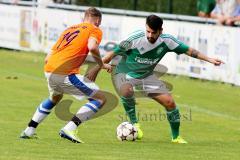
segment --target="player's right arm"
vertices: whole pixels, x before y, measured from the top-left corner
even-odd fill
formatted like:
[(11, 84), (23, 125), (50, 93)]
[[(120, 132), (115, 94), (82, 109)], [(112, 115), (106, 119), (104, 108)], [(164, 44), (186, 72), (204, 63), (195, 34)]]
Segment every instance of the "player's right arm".
[(100, 68), (104, 65), (103, 64), (102, 60), (100, 56), (99, 46), (95, 38), (91, 37), (88, 39), (88, 48), (89, 52), (91, 52), (93, 56), (93, 57), (98, 64), (98, 65)]
[(91, 52), (93, 56), (93, 57), (98, 64), (98, 66), (100, 69), (103, 68), (101, 69), (105, 69), (109, 72), (113, 71), (112, 70), (112, 66), (108, 64), (104, 63), (103, 62), (100, 55), (99, 47), (99, 43), (100, 43), (98, 39), (94, 36), (96, 35), (92, 36), (90, 36), (88, 40), (88, 48), (89, 52)]
[[(95, 81), (98, 74), (101, 69), (102, 68), (98, 65), (94, 67), (90, 70), (89, 70), (85, 76), (90, 80), (93, 81)], [(108, 52), (102, 59), (102, 62), (105, 63), (109, 63), (113, 58), (115, 56), (114, 51), (112, 51)]]

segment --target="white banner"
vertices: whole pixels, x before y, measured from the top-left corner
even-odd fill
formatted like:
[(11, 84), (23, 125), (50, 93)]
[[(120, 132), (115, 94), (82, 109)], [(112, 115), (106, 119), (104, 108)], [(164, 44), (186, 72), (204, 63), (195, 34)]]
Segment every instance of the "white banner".
[[(211, 57), (217, 57), (223, 60), (226, 64), (219, 67), (213, 65), (187, 56), (183, 54), (178, 56), (174, 53), (169, 53), (159, 62), (168, 68), (168, 73), (183, 75), (204, 79), (220, 81), (240, 85), (240, 51), (239, 47), (240, 37), (240, 32), (239, 28), (226, 27), (213, 25), (192, 23), (188, 22), (174, 21), (164, 20), (163, 31), (165, 33), (171, 34), (188, 45), (198, 50)], [(49, 52), (52, 46), (56, 41), (59, 36), (64, 29), (71, 25), (80, 23), (83, 18), (83, 12), (75, 11), (71, 11), (55, 9), (28, 7), (24, 7), (0, 4), (0, 47), (24, 50), (29, 50)], [(100, 46), (102, 53), (111, 48), (124, 37), (126, 37), (129, 33), (139, 29), (145, 29), (145, 18), (137, 17), (104, 14), (101, 27), (103, 31), (103, 40)]]
[(215, 67), (215, 66), (209, 63), (194, 59), (185, 55), (176, 56), (176, 59), (174, 73), (177, 74), (187, 75), (187, 76), (205, 79), (213, 80), (222, 81), (230, 83), (235, 83), (234, 81), (236, 74), (234, 71), (235, 65), (237, 64), (236, 59), (236, 53), (240, 51), (237, 45), (236, 40), (237, 34), (239, 37), (239, 32), (236, 28), (224, 27), (217, 26), (213, 25), (193, 24), (194, 23), (181, 22), (165, 21), (164, 30), (166, 30), (166, 33), (170, 33), (175, 36), (186, 44), (194, 48), (211, 57), (217, 57), (225, 62), (226, 64), (219, 67)]
[(20, 15), (21, 9), (15, 6), (12, 6), (10, 10), (9, 8), (11, 7), (5, 7), (5, 5), (0, 5), (0, 46), (3, 47), (16, 49), (20, 49), (19, 43), (20, 37), (20, 19), (21, 21)]
[(35, 29), (36, 32), (34, 32), (35, 35), (33, 36), (34, 40), (32, 42), (35, 47), (31, 48), (35, 50), (40, 50), (45, 52), (48, 53), (62, 32), (63, 31), (68, 27), (74, 24), (78, 24), (78, 23), (82, 22), (83, 16), (80, 12), (74, 11), (73, 11), (58, 10), (54, 9), (39, 8), (35, 10), (35, 17), (34, 17), (37, 24), (37, 26)]

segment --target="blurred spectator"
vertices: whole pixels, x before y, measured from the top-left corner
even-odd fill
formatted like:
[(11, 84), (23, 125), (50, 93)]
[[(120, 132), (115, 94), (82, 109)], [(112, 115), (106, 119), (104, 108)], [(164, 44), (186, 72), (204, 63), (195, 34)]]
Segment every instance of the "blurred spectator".
[(214, 0), (198, 0), (197, 2), (198, 16), (202, 17), (206, 17), (206, 18), (210, 17), (210, 14), (211, 12), (214, 8), (216, 4), (216, 1)]
[(228, 18), (225, 23), (227, 25), (232, 25), (230, 26), (235, 25), (240, 25), (240, 0), (238, 0), (237, 6), (234, 11), (233, 16)]
[(211, 13), (211, 18), (217, 19), (219, 24), (226, 25), (232, 25), (236, 22), (235, 21), (239, 20), (240, 12), (240, 7), (238, 1), (240, 0), (218, 0), (215, 2), (217, 2), (215, 7), (213, 11)]
[(20, 1), (18, 0), (0, 0), (0, 2), (7, 3), (16, 4)]
[(53, 3), (66, 4), (71, 4), (71, 0), (52, 0), (55, 2)]

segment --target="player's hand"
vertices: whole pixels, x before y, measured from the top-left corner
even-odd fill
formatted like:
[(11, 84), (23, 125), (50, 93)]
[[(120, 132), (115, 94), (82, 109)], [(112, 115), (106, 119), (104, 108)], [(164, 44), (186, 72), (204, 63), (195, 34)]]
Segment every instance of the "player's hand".
[(90, 80), (94, 82), (95, 82), (97, 76), (100, 70), (100, 68), (99, 67), (95, 67), (91, 69), (85, 74), (85, 78), (86, 77)]
[(110, 64), (103, 64), (102, 69), (108, 70), (106, 71), (109, 73), (111, 73), (113, 68)]
[(216, 66), (220, 66), (221, 64), (225, 64), (222, 60), (215, 58), (211, 58), (210, 57), (209, 62), (215, 65)]

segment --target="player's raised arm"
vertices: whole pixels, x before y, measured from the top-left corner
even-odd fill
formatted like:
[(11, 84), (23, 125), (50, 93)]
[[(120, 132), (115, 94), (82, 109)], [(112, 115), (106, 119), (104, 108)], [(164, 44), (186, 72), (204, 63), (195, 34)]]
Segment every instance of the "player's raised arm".
[[(96, 65), (96, 66), (92, 68), (92, 69), (87, 72), (85, 76), (90, 80), (93, 81), (95, 81), (98, 74), (101, 69), (102, 68), (98, 65)], [(103, 63), (108, 63), (112, 60), (115, 55), (113, 51), (111, 51), (107, 53), (102, 59)]]
[(88, 41), (88, 45), (89, 53), (90, 51), (93, 55), (93, 57), (98, 64), (100, 68), (105, 69), (109, 71), (113, 70), (112, 69), (111, 65), (107, 64), (104, 64), (100, 56), (99, 46), (96, 39), (92, 37), (90, 37)]
[(114, 51), (111, 51), (107, 53), (102, 59), (103, 62), (105, 63), (109, 63), (114, 57), (115, 56)]
[(100, 56), (99, 46), (96, 39), (94, 37), (90, 37), (88, 41), (88, 46), (89, 52), (91, 52), (93, 56), (93, 57), (100, 67), (104, 66), (103, 65), (103, 63)]
[[(103, 63), (109, 63), (114, 57), (114, 56), (126, 54), (126, 51), (130, 49), (132, 44), (128, 41), (127, 40), (123, 40), (120, 44), (115, 47), (113, 51), (107, 52), (105, 56), (102, 59)], [(95, 67), (88, 71), (85, 76), (90, 80), (92, 81), (96, 81), (95, 80), (101, 68), (99, 66), (95, 66)]]
[(218, 66), (222, 64), (223, 64), (225, 63), (221, 60), (216, 58), (211, 58), (207, 56), (193, 48), (189, 48), (187, 52), (185, 53), (188, 55), (194, 58), (195, 58), (206, 61), (215, 65)]

